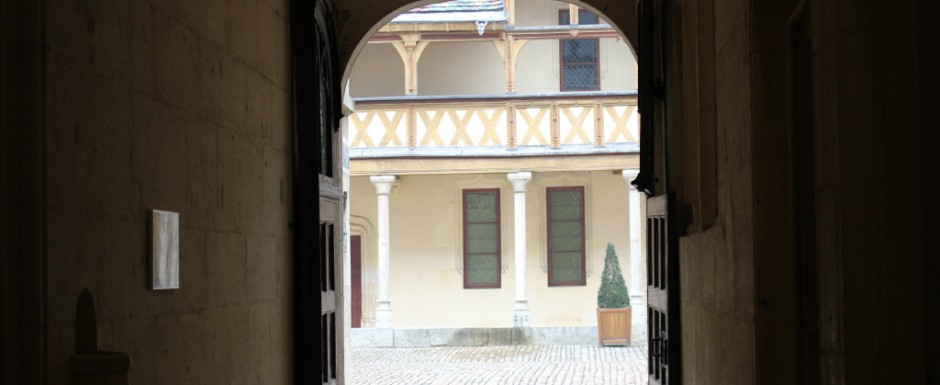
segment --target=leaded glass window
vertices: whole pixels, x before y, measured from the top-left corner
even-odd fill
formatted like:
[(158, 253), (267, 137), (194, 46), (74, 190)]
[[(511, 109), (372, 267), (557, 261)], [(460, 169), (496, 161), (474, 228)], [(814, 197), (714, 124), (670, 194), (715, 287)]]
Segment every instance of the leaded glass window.
[[(578, 25), (596, 25), (601, 24), (598, 15), (588, 10), (580, 8), (578, 14)], [(559, 25), (570, 25), (570, 14), (568, 10), (559, 10)]]
[(585, 267), (584, 192), (583, 187), (557, 187), (547, 189), (548, 260), (549, 276), (549, 286), (562, 286), (585, 285)]
[(464, 244), (464, 288), (499, 288), (501, 283), (500, 270), (501, 263), (500, 242), (500, 202), (498, 189), (487, 189), (483, 190), (463, 190)]
[[(560, 91), (584, 91), (599, 90), (599, 38), (589, 39), (568, 39), (560, 40)], [(584, 9), (579, 9), (578, 25), (599, 24), (599, 19), (597, 15)], [(569, 11), (563, 9), (559, 14), (559, 21), (561, 25), (570, 25)]]

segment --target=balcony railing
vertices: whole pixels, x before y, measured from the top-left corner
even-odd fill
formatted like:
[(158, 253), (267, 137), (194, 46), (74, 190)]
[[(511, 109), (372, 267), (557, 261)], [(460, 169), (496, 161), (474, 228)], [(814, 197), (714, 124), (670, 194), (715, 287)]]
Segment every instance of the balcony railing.
[(533, 156), (638, 152), (639, 122), (636, 105), (636, 92), (584, 92), (579, 93), (524, 95), (370, 98), (355, 100), (355, 112), (349, 118), (348, 146), (351, 158), (462, 156)]

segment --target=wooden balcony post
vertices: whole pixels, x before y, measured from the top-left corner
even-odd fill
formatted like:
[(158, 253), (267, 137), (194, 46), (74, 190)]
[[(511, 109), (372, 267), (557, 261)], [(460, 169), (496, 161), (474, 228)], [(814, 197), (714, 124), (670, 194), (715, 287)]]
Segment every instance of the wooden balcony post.
[(595, 122), (594, 128), (595, 134), (595, 146), (600, 147), (605, 146), (604, 131), (604, 125), (603, 127), (604, 120), (603, 109), (599, 102), (595, 102), (594, 108)]
[(407, 146), (410, 148), (416, 148), (416, 112), (414, 106), (410, 106), (407, 113), (406, 118), (406, 126), (408, 131), (407, 138)]
[(551, 118), (550, 125), (550, 144), (552, 148), (560, 148), (560, 125), (559, 118), (558, 107), (557, 103), (552, 103), (550, 107), (550, 112)]
[(515, 106), (511, 103), (507, 105), (507, 148), (512, 149), (517, 148), (516, 135), (517, 137), (516, 129)]
[(405, 70), (405, 95), (417, 95), (418, 73), (417, 69), (420, 57), (429, 42), (423, 41), (420, 34), (401, 34), (401, 41), (397, 41), (392, 43), (394, 47), (399, 54), (404, 64)]

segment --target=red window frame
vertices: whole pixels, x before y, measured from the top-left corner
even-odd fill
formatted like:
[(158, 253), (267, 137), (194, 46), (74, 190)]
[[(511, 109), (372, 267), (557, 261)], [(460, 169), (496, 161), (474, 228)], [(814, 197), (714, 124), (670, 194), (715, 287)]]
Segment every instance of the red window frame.
[[(546, 188), (546, 218), (547, 236), (546, 240), (548, 253), (547, 257), (548, 275), (548, 286), (552, 287), (567, 286), (586, 286), (586, 239), (585, 224), (586, 208), (584, 204), (584, 186), (566, 186), (564, 187), (550, 187)], [(580, 247), (581, 259), (581, 276), (579, 281), (575, 281), (559, 282), (554, 279), (554, 272), (552, 266), (552, 256), (554, 252), (552, 249), (552, 226), (553, 220), (551, 217), (552, 193), (556, 191), (578, 191), (580, 198), (581, 215), (579, 219), (581, 230), (581, 243)], [(570, 253), (570, 250), (565, 251)]]
[[(501, 245), (501, 214), (500, 189), (464, 189), (462, 195), (462, 222), (463, 244), (463, 281), (465, 289), (501, 288), (501, 268), (502, 264)], [(468, 246), (468, 234), (467, 230), (468, 226), (467, 203), (467, 196), (473, 193), (494, 193), (496, 200), (496, 232), (497, 278), (495, 284), (471, 284), (468, 280), (469, 263), (468, 260), (469, 253)], [(472, 222), (475, 223), (495, 223), (493, 222)]]

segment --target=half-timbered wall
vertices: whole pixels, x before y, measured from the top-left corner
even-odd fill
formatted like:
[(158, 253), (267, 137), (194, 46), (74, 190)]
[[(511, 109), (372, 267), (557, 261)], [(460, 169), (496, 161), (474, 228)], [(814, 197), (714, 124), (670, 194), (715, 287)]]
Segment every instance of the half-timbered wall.
[(422, 151), (451, 149), (451, 153), (438, 151), (437, 155), (474, 155), (467, 150), (477, 149), (487, 152), (477, 155), (494, 155), (496, 150), (506, 150), (499, 154), (512, 155), (512, 150), (530, 150), (527, 155), (558, 155), (550, 150), (560, 148), (587, 153), (604, 152), (605, 147), (619, 148), (619, 152), (636, 152), (638, 139), (638, 119), (635, 95), (625, 95), (593, 99), (530, 99), (516, 98), (474, 101), (450, 100), (427, 100), (418, 104), (404, 99), (387, 102), (360, 102), (356, 112), (350, 116), (350, 147), (355, 158), (389, 155), (410, 156), (422, 155)]

